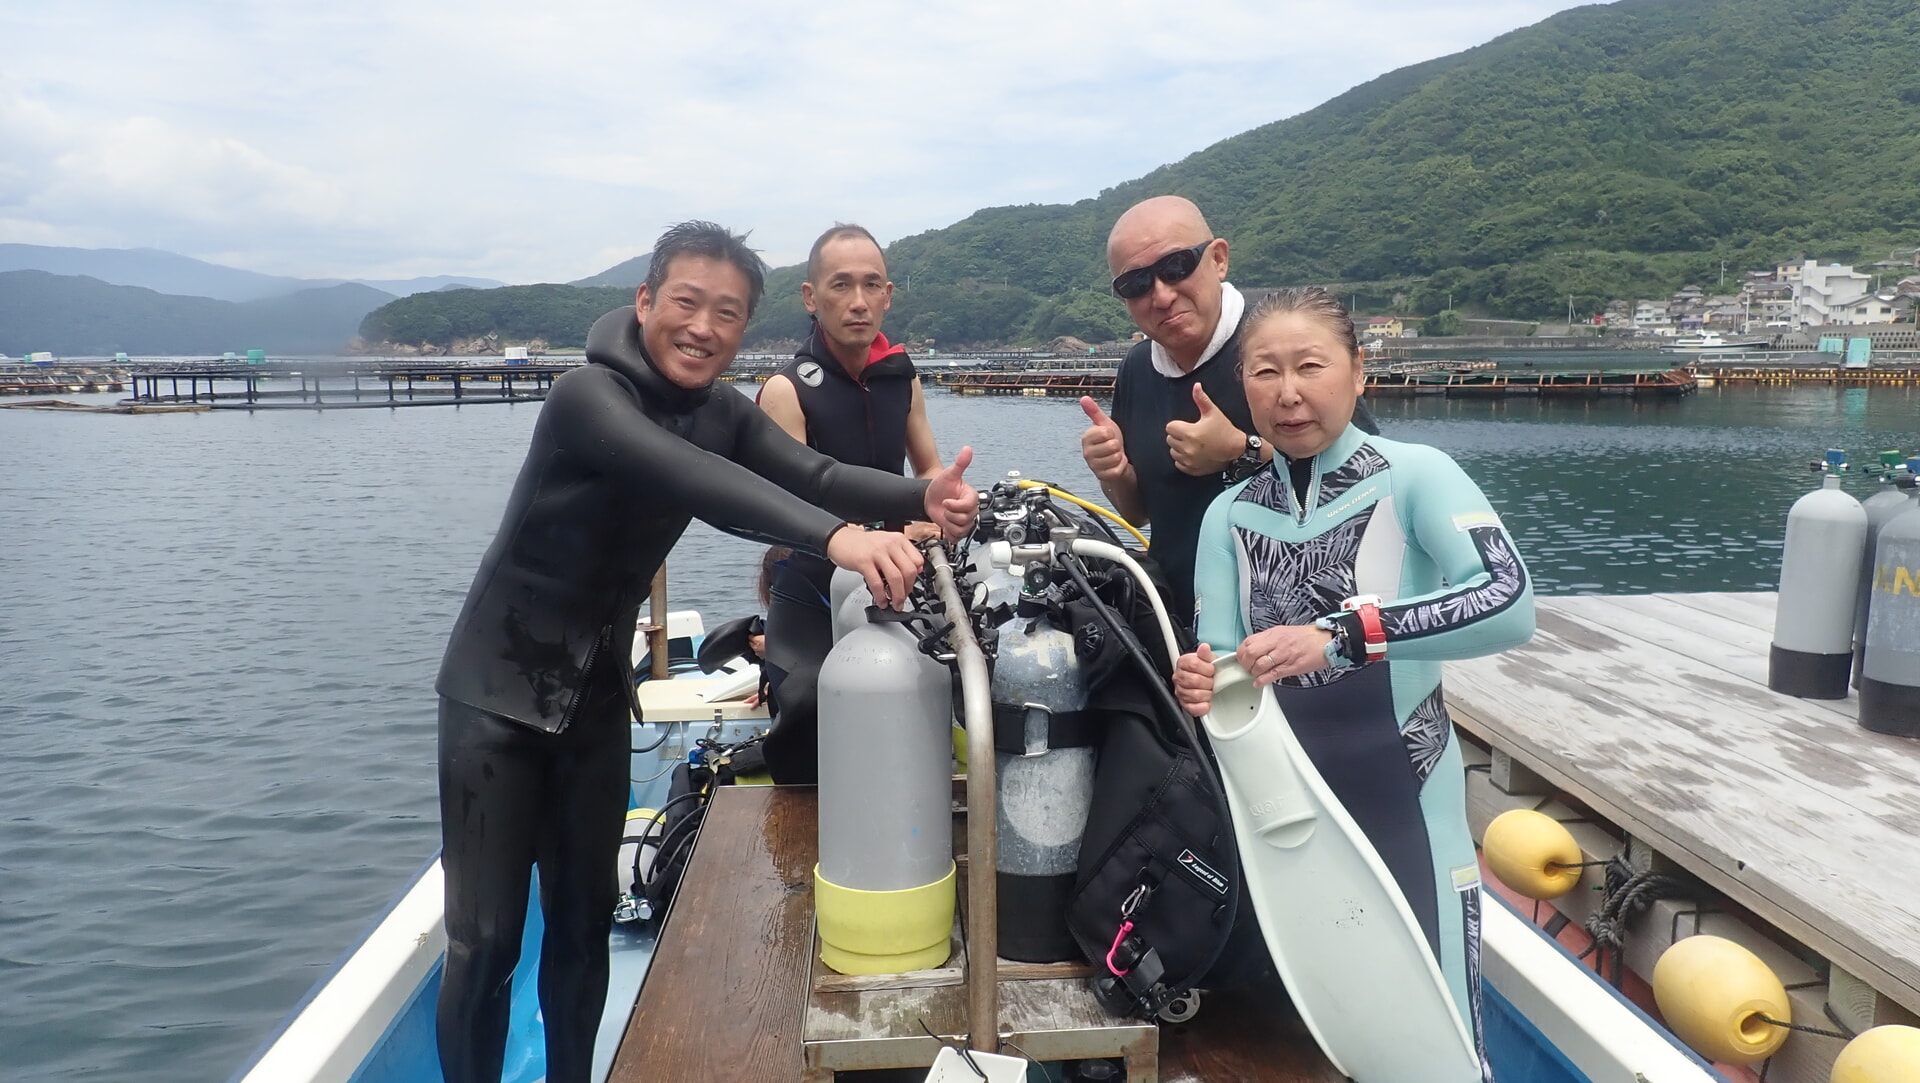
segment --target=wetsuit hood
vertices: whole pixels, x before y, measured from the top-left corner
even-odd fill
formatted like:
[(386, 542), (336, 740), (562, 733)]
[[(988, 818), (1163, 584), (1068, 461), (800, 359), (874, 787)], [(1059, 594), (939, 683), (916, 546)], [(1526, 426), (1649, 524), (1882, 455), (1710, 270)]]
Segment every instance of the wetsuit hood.
[(712, 391), (711, 383), (696, 389), (683, 388), (669, 380), (658, 370), (644, 345), (635, 307), (627, 306), (610, 311), (596, 320), (589, 332), (585, 351), (588, 362), (603, 365), (621, 374), (647, 399), (677, 414), (687, 413), (707, 401)]

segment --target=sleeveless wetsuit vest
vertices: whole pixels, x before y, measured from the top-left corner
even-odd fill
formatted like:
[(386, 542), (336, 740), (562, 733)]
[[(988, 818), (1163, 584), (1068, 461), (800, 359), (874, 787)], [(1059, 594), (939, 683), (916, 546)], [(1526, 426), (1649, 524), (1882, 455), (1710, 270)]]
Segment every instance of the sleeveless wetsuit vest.
[(843, 463), (903, 474), (904, 470), (907, 423), (916, 370), (904, 347), (888, 343), (884, 335), (876, 336), (865, 367), (856, 380), (830, 352), (816, 329), (794, 359), (779, 372), (793, 383), (806, 423), (807, 445)]

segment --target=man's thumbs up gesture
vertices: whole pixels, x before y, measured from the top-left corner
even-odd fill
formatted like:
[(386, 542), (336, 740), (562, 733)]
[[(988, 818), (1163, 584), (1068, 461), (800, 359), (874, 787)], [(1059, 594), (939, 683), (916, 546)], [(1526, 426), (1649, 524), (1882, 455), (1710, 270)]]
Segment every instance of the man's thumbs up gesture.
[(1133, 482), (1130, 462), (1127, 456), (1122, 435), (1118, 426), (1091, 397), (1082, 397), (1081, 405), (1090, 422), (1082, 437), (1083, 456), (1089, 468), (1104, 485), (1122, 481), (1129, 485)]
[(1182, 472), (1196, 477), (1220, 472), (1246, 450), (1246, 436), (1213, 403), (1197, 380), (1192, 386), (1192, 396), (1199, 413), (1198, 421), (1170, 421), (1165, 428), (1168, 447), (1175, 466)]

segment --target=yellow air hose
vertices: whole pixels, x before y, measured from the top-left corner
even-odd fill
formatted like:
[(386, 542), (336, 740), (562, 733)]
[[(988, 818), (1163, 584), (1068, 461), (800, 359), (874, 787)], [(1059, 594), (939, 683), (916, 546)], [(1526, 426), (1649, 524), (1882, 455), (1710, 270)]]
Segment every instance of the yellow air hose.
[(1137, 540), (1143, 549), (1149, 546), (1148, 539), (1124, 518), (1107, 509), (1047, 483), (1023, 478), (1018, 485), (1024, 489), (1038, 488), (1044, 490), (1050, 494), (1108, 519), (1122, 527)]

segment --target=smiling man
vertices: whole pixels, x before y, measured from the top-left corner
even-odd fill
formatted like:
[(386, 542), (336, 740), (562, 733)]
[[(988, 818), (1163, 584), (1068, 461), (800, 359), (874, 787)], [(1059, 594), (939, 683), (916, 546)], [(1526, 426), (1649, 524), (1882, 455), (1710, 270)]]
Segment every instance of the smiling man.
[[(1214, 235), (1195, 203), (1177, 196), (1159, 196), (1125, 210), (1112, 228), (1106, 247), (1113, 289), (1146, 339), (1131, 350), (1119, 367), (1111, 416), (1090, 397), (1081, 400), (1090, 423), (1082, 438), (1083, 457), (1115, 509), (1137, 525), (1153, 525), (1151, 552), (1167, 575), (1175, 612), (1191, 615), (1195, 542), (1206, 507), (1221, 490), (1258, 470), (1274, 453), (1255, 432), (1240, 381), (1240, 329), (1248, 306), (1228, 281), (1229, 242)], [(1371, 414), (1361, 402), (1354, 420), (1365, 432), (1378, 433)]]
[[(891, 344), (881, 330), (893, 293), (882, 249), (868, 230), (842, 222), (825, 231), (812, 246), (801, 291), (803, 303), (814, 318), (811, 332), (793, 360), (764, 384), (757, 403), (788, 434), (840, 462), (899, 474), (906, 463), (916, 477), (933, 478), (942, 468), (916, 370), (904, 347)], [(832, 565), (818, 556), (797, 551), (776, 566), (767, 614), (767, 667), (776, 719), (765, 745), (769, 773), (778, 783), (812, 783), (818, 779), (816, 677), (832, 640), (828, 598)]]
[(440, 1060), (448, 1083), (495, 1083), (500, 1079), (513, 975), (518, 959), (532, 867), (538, 865), (545, 926), (539, 987), (549, 1081), (585, 1081), (606, 992), (607, 944), (617, 889), (612, 875), (628, 799), (629, 712), (638, 710), (630, 664), (637, 615), (654, 573), (694, 517), (738, 536), (794, 546), (864, 575), (876, 599), (901, 599), (921, 564), (920, 552), (901, 534), (849, 528), (849, 522), (924, 517), (955, 538), (972, 526), (978, 497), (962, 477), (971, 449), (929, 482), (841, 464), (793, 440), (742, 395), (714, 382), (733, 360), (763, 288), (762, 264), (741, 238), (711, 223), (690, 222), (666, 231), (633, 306), (601, 316), (588, 334), (587, 364), (557, 379), (534, 427), (529, 451), (451, 635), (439, 677), (439, 771), (448, 948), (437, 1018)]

